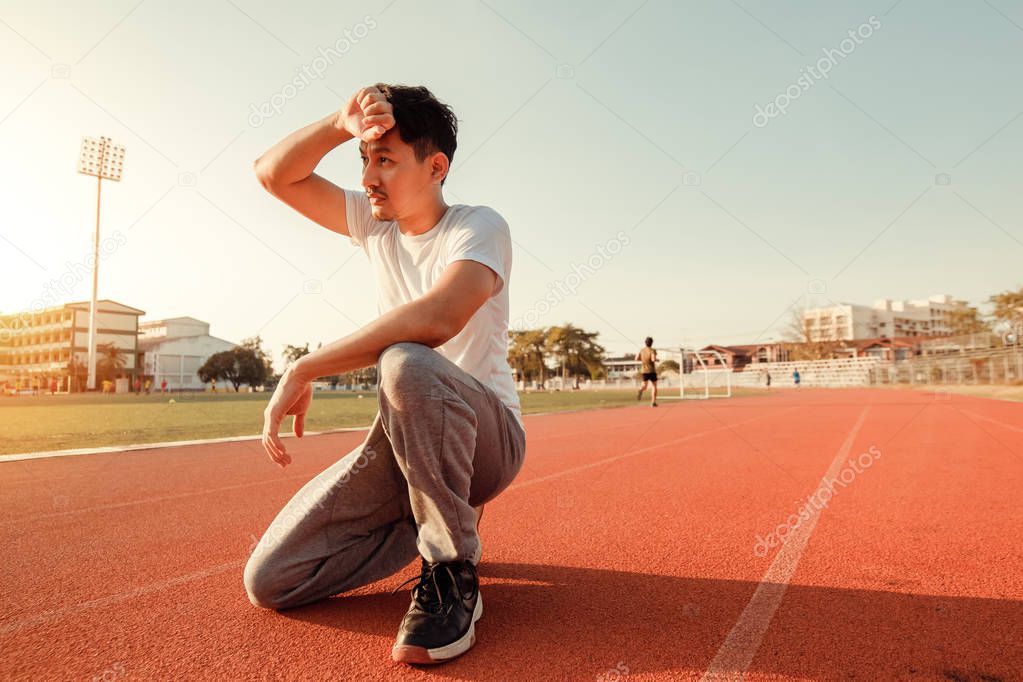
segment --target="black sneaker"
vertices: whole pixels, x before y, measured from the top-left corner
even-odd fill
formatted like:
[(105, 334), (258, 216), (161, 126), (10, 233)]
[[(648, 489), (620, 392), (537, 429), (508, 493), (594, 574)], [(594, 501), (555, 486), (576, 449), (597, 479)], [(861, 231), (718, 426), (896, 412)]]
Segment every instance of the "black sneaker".
[[(432, 564), (423, 559), (418, 581), (412, 590), (412, 603), (401, 624), (397, 638), (392, 650), (392, 659), (397, 662), (423, 664), (439, 663), (456, 657), (470, 649), (475, 644), (475, 623), (482, 616), (482, 605), (476, 568), (470, 561), (450, 562)], [(397, 589), (418, 578), (414, 577), (402, 584)]]

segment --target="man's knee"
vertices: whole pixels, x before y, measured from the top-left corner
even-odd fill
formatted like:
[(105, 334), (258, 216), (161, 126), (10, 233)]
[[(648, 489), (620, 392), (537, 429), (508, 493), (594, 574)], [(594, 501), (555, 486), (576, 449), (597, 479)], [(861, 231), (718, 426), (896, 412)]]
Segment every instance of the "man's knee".
[(254, 605), (262, 608), (273, 609), (281, 608), (282, 604), (271, 574), (263, 557), (253, 553), (249, 559), (245, 567), (243, 575), (243, 583), (250, 602)]
[(429, 362), (436, 351), (423, 344), (410, 342), (401, 342), (386, 347), (379, 357), (379, 363), (381, 371), (386, 371), (392, 374), (406, 372), (414, 369), (418, 366)]
[(402, 342), (387, 347), (379, 356), (378, 379), (380, 392), (389, 395), (403, 392), (413, 384), (428, 379), (429, 371), (436, 359), (437, 352), (422, 343)]
[(241, 576), (241, 580), (246, 588), (246, 592), (249, 596), (249, 600), (256, 606), (260, 606), (264, 608), (273, 608), (273, 599), (269, 592), (269, 586), (263, 564), (255, 554), (250, 556), (244, 571)]

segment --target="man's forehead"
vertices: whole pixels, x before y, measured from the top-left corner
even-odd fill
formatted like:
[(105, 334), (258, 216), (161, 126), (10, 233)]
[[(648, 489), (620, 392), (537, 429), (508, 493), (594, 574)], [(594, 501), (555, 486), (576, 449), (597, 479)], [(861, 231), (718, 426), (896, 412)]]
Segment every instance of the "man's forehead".
[[(392, 140), (379, 139), (368, 144), (368, 151), (374, 153), (395, 153), (395, 149), (392, 145)], [(364, 155), (367, 151), (367, 145), (365, 141), (361, 141), (359, 146), (360, 150)]]

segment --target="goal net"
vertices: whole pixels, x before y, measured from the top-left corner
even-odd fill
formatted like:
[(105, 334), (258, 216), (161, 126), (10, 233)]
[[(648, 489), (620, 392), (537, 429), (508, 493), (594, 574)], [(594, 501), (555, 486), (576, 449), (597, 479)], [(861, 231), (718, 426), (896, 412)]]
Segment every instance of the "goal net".
[(672, 387), (677, 383), (677, 394), (672, 388), (659, 395), (659, 399), (695, 399), (728, 398), (732, 397), (732, 370), (728, 367), (724, 357), (717, 350), (701, 350), (690, 348), (679, 347), (675, 348), (657, 348), (659, 365), (658, 370), (659, 374), (673, 375), (677, 370), (677, 381), (667, 382)]

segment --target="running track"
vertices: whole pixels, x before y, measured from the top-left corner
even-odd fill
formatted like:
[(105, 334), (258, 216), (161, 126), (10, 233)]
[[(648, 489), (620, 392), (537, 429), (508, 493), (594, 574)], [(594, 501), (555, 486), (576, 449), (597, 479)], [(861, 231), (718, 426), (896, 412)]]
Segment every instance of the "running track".
[[(269, 461), (256, 441), (0, 463), (0, 545), (4, 551), (0, 599), (0, 677), (19, 679), (362, 679), (545, 680), (828, 679), (1023, 680), (1023, 404), (908, 391), (801, 389), (754, 397), (527, 417), (527, 463), (514, 485), (489, 506), (483, 521), (484, 555), (481, 572), (486, 605), (475, 648), (460, 660), (435, 668), (407, 668), (391, 662), (389, 652), (398, 623), (408, 604), (408, 587), (392, 597), (389, 590), (418, 569), (412, 564), (396, 577), (317, 604), (279, 613), (249, 604), (240, 577), (251, 545), (300, 485), (362, 440), (361, 431), (288, 440), (295, 464), (282, 471)], [(797, 515), (825, 476), (849, 480), (820, 511)], [(788, 530), (787, 541), (757, 557), (756, 537)], [(881, 455), (857, 473), (846, 463), (869, 451)]]

